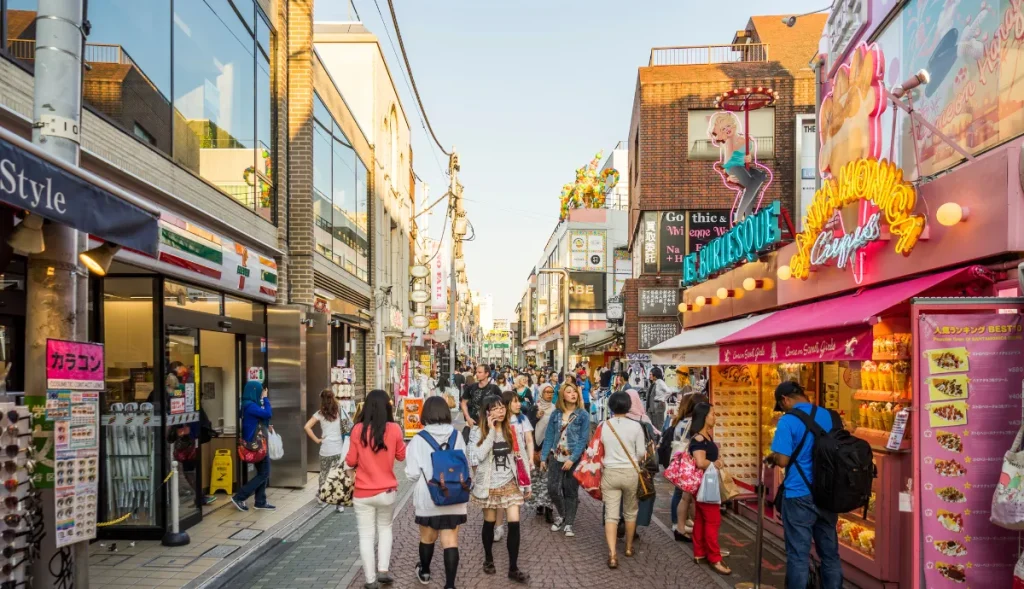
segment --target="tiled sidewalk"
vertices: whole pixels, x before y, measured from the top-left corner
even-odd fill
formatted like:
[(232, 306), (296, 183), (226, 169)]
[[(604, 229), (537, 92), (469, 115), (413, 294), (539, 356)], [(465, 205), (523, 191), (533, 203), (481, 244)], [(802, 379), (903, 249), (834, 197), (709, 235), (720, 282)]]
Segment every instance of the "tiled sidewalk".
[(165, 588), (195, 585), (203, 578), (224, 567), (247, 552), (247, 548), (264, 541), (281, 530), (300, 524), (321, 511), (313, 500), (317, 482), (317, 474), (311, 473), (304, 489), (268, 489), (268, 501), (278, 508), (273, 512), (258, 511), (240, 512), (234, 507), (226, 495), (219, 493), (217, 502), (205, 508), (203, 522), (187, 530), (191, 540), (191, 544), (181, 547), (165, 547), (157, 541), (137, 541), (132, 547), (129, 541), (109, 540), (91, 543), (89, 563), (89, 586), (94, 589), (112, 587)]

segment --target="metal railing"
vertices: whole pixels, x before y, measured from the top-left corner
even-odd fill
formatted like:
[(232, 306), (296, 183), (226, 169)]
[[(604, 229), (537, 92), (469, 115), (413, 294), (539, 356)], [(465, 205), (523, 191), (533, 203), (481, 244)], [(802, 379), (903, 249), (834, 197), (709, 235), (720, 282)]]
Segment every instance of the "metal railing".
[[(96, 63), (114, 63), (139, 67), (121, 45), (88, 43), (85, 46), (84, 61)], [(30, 61), (34, 59), (35, 39), (8, 39), (8, 50), (14, 58)]]
[(751, 62), (768, 62), (768, 44), (731, 44), (729, 45), (716, 45), (673, 47), (660, 47), (652, 48), (650, 57), (649, 66), (677, 65), (698, 65)]

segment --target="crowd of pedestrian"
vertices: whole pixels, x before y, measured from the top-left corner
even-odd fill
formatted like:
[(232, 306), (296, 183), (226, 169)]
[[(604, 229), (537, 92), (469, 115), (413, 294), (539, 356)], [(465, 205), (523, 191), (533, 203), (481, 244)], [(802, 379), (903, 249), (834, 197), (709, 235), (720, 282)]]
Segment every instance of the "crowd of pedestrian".
[[(723, 516), (717, 479), (725, 469), (715, 437), (716, 410), (704, 393), (685, 393), (671, 412), (666, 412), (669, 391), (659, 370), (652, 370), (646, 389), (630, 385), (628, 374), (603, 367), (590, 373), (584, 365), (569, 373), (538, 369), (515, 371), (480, 363), (461, 373), (458, 405), (437, 394), (426, 399), (421, 414), (423, 430), (406, 444), (401, 427), (394, 421), (392, 401), (383, 390), (371, 391), (354, 419), (341, 412), (329, 389), (321, 394), (321, 408), (305, 426), (310, 439), (321, 445), (321, 477), (343, 459), (345, 468), (355, 469), (353, 499), (366, 589), (395, 583), (390, 571), (393, 518), (398, 486), (394, 471), (395, 461), (405, 461), (405, 475), (414, 483), (413, 502), (420, 540), (416, 576), (421, 584), (430, 584), (435, 543), (439, 540), (443, 551), (444, 588), (454, 589), (460, 564), (459, 529), (467, 522), (469, 508), (482, 510), (483, 573), (497, 574), (494, 544), (504, 539), (508, 559), (503, 565), (511, 582), (528, 583), (531, 575), (520, 566), (521, 522), (527, 517), (543, 518), (550, 531), (572, 539), (580, 499), (581, 463), (599, 474), (599, 484), (585, 489), (602, 500), (608, 568), (619, 568), (618, 542), (624, 539), (624, 557), (633, 557), (639, 528), (650, 525), (655, 501), (651, 476), (679, 461), (687, 463), (699, 486), (676, 487), (672, 499), (673, 531), (676, 541), (692, 543), (694, 559), (722, 575), (732, 574), (718, 540)], [(821, 560), (823, 588), (836, 589), (842, 580), (834, 528), (836, 516), (814, 505), (807, 473), (812, 470), (811, 445), (799, 443), (808, 432), (800, 419), (786, 415), (779, 423), (768, 462), (800, 469), (800, 478), (786, 476), (781, 504), (789, 566), (786, 587), (805, 587), (812, 538)], [(777, 410), (811, 412), (811, 405), (797, 384), (784, 382), (776, 392)], [(270, 419), (269, 402), (264, 398), (258, 411), (246, 405), (254, 421)], [(453, 424), (453, 415), (461, 415), (466, 425), (460, 430)], [(828, 432), (827, 415), (816, 420)], [(318, 423), (322, 433), (318, 438), (312, 429)]]

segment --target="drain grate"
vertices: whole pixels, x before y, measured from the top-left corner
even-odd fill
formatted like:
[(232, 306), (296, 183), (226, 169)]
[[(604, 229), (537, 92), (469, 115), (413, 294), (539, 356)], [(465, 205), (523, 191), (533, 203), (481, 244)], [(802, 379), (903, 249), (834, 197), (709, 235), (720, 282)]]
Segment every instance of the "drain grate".
[(229, 520), (221, 523), (219, 527), (241, 528), (245, 528), (249, 526), (251, 522), (236, 520)]
[(159, 556), (143, 564), (142, 567), (163, 568), (169, 568), (178, 569), (183, 568), (193, 563), (197, 559), (193, 557), (181, 557)]
[(228, 556), (238, 549), (238, 546), (224, 545), (218, 545), (203, 553), (199, 558), (224, 558)]
[(257, 537), (262, 534), (263, 530), (249, 528), (247, 529), (243, 529), (231, 535), (229, 539), (238, 540), (242, 540), (246, 541), (251, 540)]

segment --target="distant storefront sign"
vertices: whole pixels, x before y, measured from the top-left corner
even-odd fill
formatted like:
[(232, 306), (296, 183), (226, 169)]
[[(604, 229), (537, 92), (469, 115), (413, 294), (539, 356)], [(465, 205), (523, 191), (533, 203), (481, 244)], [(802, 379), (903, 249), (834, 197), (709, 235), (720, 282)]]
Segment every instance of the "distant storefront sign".
[(643, 322), (637, 323), (638, 335), (638, 347), (642, 350), (648, 350), (657, 345), (679, 334), (681, 329), (676, 322), (649, 323)]
[(638, 291), (638, 315), (642, 317), (659, 317), (666, 316), (673, 317), (677, 315), (679, 302), (679, 289), (675, 287), (669, 288), (640, 288)]
[(699, 251), (689, 254), (684, 261), (683, 270), (682, 286), (688, 286), (705, 281), (715, 274), (730, 269), (743, 262), (752, 262), (757, 260), (760, 255), (774, 248), (782, 238), (779, 223), (781, 204), (776, 201), (738, 223), (722, 236), (714, 239)]
[(606, 301), (605, 290), (606, 275), (601, 272), (571, 272), (570, 277), (569, 295), (570, 309), (574, 311), (604, 311)]

